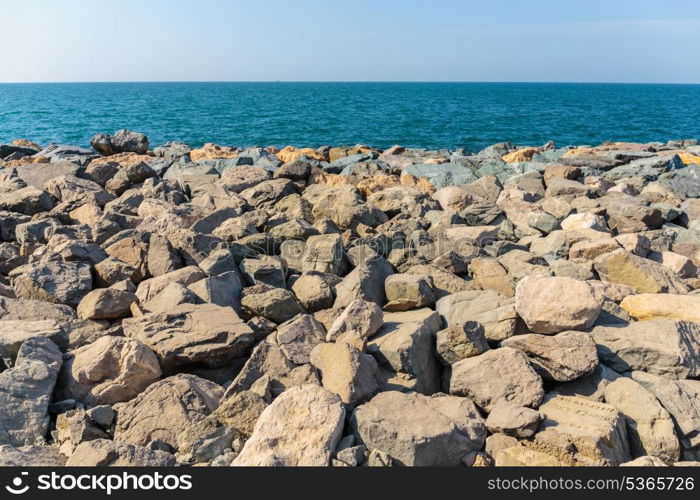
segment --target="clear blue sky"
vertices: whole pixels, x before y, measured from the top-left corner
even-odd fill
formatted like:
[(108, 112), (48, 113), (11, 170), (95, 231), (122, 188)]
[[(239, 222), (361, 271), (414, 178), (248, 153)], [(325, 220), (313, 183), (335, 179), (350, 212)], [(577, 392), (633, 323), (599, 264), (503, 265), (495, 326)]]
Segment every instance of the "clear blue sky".
[(538, 81), (665, 82), (700, 83), (700, 0), (319, 0), (0, 0), (0, 44), (4, 55), (0, 70), (0, 82), (37, 81), (180, 81), (185, 80), (298, 81)]

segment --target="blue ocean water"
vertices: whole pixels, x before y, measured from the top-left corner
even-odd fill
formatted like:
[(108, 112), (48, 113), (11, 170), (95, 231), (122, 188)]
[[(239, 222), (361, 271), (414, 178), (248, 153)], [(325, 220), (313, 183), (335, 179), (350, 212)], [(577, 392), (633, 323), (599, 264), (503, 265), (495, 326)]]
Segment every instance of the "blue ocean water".
[(111, 133), (123, 127), (146, 133), (154, 146), (169, 140), (180, 140), (196, 146), (208, 141), (226, 145), (292, 145), (303, 146), (368, 144), (379, 148), (396, 144), (426, 148), (463, 147), (473, 150), (507, 139), (517, 144), (538, 145), (553, 139), (557, 145), (596, 144), (605, 141), (662, 141), (679, 138), (700, 138), (700, 85), (678, 85), (487, 83), (211, 83), (100, 83), (0, 84), (0, 143), (23, 137), (41, 143), (60, 142), (87, 146), (93, 133)]

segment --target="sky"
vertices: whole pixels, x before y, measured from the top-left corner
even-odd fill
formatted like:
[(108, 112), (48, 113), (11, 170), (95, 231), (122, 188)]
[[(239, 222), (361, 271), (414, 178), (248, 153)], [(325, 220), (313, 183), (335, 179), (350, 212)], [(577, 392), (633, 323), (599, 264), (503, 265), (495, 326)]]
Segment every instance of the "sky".
[(4, 55), (0, 70), (0, 82), (101, 81), (526, 81), (700, 83), (700, 1), (694, 0), (201, 0), (0, 0), (0, 44)]

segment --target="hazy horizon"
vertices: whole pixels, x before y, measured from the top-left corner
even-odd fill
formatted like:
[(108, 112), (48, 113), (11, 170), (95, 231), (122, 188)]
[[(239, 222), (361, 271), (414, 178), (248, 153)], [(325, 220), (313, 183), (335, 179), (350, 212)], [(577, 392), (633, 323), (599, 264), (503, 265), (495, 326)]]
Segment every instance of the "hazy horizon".
[(13, 61), (0, 69), (0, 83), (245, 82), (393, 82), (500, 83), (641, 83), (700, 84), (700, 68), (695, 62), (700, 44), (700, 2), (689, 0), (595, 0), (574, 4), (551, 0), (520, 2), (512, 0), (475, 1), (373, 0), (335, 1), (227, 0), (122, 0), (116, 4), (102, 0), (22, 0), (0, 0), (5, 23), (0, 33), (0, 45), (12, 47)]

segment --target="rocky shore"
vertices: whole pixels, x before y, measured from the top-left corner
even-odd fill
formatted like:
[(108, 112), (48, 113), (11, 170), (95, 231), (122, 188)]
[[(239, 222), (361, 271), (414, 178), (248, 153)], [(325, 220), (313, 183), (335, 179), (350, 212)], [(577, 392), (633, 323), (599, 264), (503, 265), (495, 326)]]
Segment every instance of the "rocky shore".
[(124, 130), (92, 138), (92, 149), (63, 145), (40, 146), (24, 139), (0, 145), (0, 465), (287, 466), (700, 465), (700, 147), (694, 139), (645, 144), (617, 143), (577, 147), (493, 145), (479, 152), (394, 148), (381, 151), (368, 146), (307, 148), (191, 146), (173, 142), (151, 148), (145, 135)]

